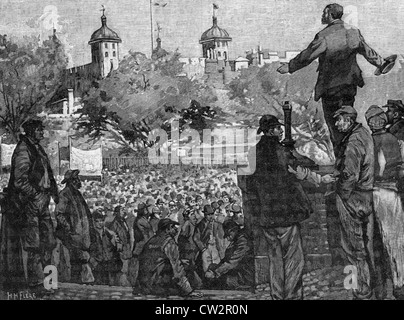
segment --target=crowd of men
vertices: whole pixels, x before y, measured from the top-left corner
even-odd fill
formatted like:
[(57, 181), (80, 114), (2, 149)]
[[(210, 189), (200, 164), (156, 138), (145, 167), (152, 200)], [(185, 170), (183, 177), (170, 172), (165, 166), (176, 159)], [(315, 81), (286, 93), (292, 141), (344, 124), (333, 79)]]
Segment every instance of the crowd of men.
[[(299, 223), (306, 220), (312, 211), (310, 203), (299, 181), (307, 180), (318, 186), (329, 183), (335, 186), (335, 196), (341, 224), (341, 245), (350, 263), (356, 267), (358, 284), (353, 295), (358, 299), (368, 299), (373, 293), (382, 300), (386, 295), (386, 282), (389, 276), (394, 284), (394, 297), (403, 299), (404, 265), (403, 239), (404, 143), (402, 136), (404, 117), (404, 104), (399, 100), (389, 100), (384, 109), (373, 105), (364, 113), (371, 132), (357, 121), (357, 111), (351, 106), (343, 106), (334, 113), (335, 127), (344, 136), (338, 148), (334, 173), (322, 176), (305, 168), (292, 156), (289, 148), (282, 144), (283, 126), (275, 116), (267, 115), (261, 118), (258, 133), (263, 133), (258, 144), (249, 150), (250, 165), (256, 165), (251, 172), (238, 177), (243, 197), (243, 208), (248, 210), (248, 220), (243, 214), (239, 190), (233, 188), (234, 180), (226, 177), (229, 172), (219, 174), (219, 188), (231, 188), (232, 192), (220, 191), (207, 185), (196, 192), (184, 184), (171, 188), (164, 187), (165, 181), (161, 181), (159, 192), (142, 192), (140, 184), (133, 189), (112, 173), (108, 178), (136, 198), (136, 202), (97, 204), (90, 208), (82, 192), (83, 187), (78, 170), (67, 170), (61, 183), (65, 187), (59, 191), (46, 154), (39, 143), (43, 137), (42, 121), (32, 120), (25, 123), (25, 132), (14, 152), (9, 182), (3, 193), (1, 235), (1, 275), (3, 288), (10, 290), (28, 286), (39, 294), (50, 294), (43, 286), (43, 267), (50, 264), (56, 265), (61, 280), (86, 284), (131, 285), (136, 294), (200, 296), (199, 288), (247, 290), (254, 288), (254, 256), (263, 255), (269, 257), (269, 278), (273, 299), (301, 299), (304, 258)], [(153, 188), (152, 183), (159, 184), (153, 173), (148, 178), (146, 189)], [(53, 217), (49, 209), (52, 197), (55, 204)], [(208, 174), (214, 175), (210, 168)]]
[[(110, 173), (103, 182), (111, 186), (110, 191), (100, 190), (97, 184), (86, 185), (82, 195), (78, 170), (68, 170), (63, 178), (64, 190), (59, 191), (46, 154), (40, 143), (43, 138), (43, 126), (40, 120), (28, 120), (22, 125), (23, 131), (12, 157), (10, 179), (1, 197), (0, 279), (3, 289), (14, 290), (28, 286), (39, 295), (49, 293), (43, 288), (44, 266), (55, 264), (62, 279), (81, 283), (114, 284), (125, 283), (132, 286), (135, 294), (200, 296), (199, 288), (250, 289), (254, 287), (256, 257), (264, 258), (262, 272), (267, 272), (272, 299), (303, 299), (302, 281), (304, 262), (300, 225), (314, 211), (301, 182), (305, 179), (317, 186), (329, 185), (327, 195), (333, 199), (339, 215), (342, 248), (350, 264), (355, 267), (354, 299), (386, 298), (386, 279), (392, 278), (394, 298), (404, 300), (404, 106), (401, 100), (389, 100), (383, 108), (372, 104), (365, 113), (368, 129), (357, 121), (357, 111), (354, 107), (357, 89), (365, 84), (355, 57), (360, 53), (376, 68), (376, 75), (387, 74), (394, 66), (396, 55), (384, 59), (366, 43), (359, 30), (343, 22), (343, 7), (336, 3), (325, 6), (321, 21), (327, 26), (318, 33), (308, 47), (288, 63), (283, 63), (278, 70), (281, 74), (294, 73), (319, 58), (319, 73), (314, 100), (322, 100), (324, 116), (334, 148), (336, 163), (332, 174), (321, 175), (304, 167), (294, 155), (290, 143), (282, 143), (283, 125), (275, 115), (264, 115), (260, 120), (257, 134), (262, 134), (257, 145), (250, 148), (247, 167), (238, 169), (237, 184), (230, 172), (216, 173), (212, 170), (176, 170), (166, 167), (163, 175), (158, 169), (147, 176), (140, 172), (130, 172), (128, 182)], [(105, 200), (89, 207), (86, 200), (92, 195)], [(55, 218), (53, 222), (50, 210), (51, 197), (54, 203)], [(106, 219), (113, 210), (113, 219)]]
[[(102, 183), (109, 185), (109, 190), (100, 190), (100, 182), (81, 182), (78, 170), (68, 170), (60, 183), (54, 178), (47, 155), (39, 143), (43, 138), (43, 123), (39, 120), (29, 120), (24, 125), (24, 131), (13, 155), (9, 182), (3, 193), (1, 233), (1, 272), (3, 288), (8, 290), (28, 287), (39, 295), (50, 293), (43, 288), (44, 267), (51, 264), (57, 267), (59, 280), (86, 284), (131, 285), (136, 293), (157, 294), (168, 294), (176, 290), (183, 295), (200, 295), (193, 289), (204, 288), (233, 288), (248, 289), (253, 287), (251, 244), (243, 232), (243, 215), (240, 202), (240, 194), (229, 170), (202, 169), (185, 179), (183, 170), (177, 170), (163, 179), (163, 175), (156, 167), (146, 175), (135, 172), (129, 174), (133, 179), (123, 181), (124, 175), (107, 173)], [(100, 202), (89, 205), (87, 200), (92, 196), (102, 198)], [(23, 252), (27, 253), (27, 261), (23, 259)], [(60, 192), (58, 185), (65, 185)]]

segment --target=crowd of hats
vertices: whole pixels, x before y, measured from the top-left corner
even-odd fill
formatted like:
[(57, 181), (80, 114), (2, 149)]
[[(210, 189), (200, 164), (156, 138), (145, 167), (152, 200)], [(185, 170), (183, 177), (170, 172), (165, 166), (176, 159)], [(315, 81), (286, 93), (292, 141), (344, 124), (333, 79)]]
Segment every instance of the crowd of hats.
[(83, 196), (88, 202), (90, 208), (97, 208), (101, 207), (111, 211), (116, 205), (120, 205), (130, 211), (137, 208), (140, 203), (149, 203), (153, 202), (157, 204), (163, 203), (174, 206), (180, 200), (184, 200), (188, 202), (192, 199), (196, 201), (200, 198), (205, 199), (208, 195), (215, 196), (227, 194), (229, 198), (234, 199), (236, 203), (241, 203), (241, 192), (236, 183), (236, 171), (227, 168), (219, 169), (193, 167), (185, 168), (181, 168), (177, 166), (161, 167), (155, 166), (146, 166), (133, 170), (127, 170), (119, 172), (111, 172), (105, 171), (101, 182), (97, 181), (84, 181), (82, 188)]
[[(227, 196), (231, 201), (234, 211), (241, 210), (241, 191), (236, 184), (236, 171), (229, 168), (213, 168), (194, 166), (185, 167), (149, 165), (129, 170), (119, 171), (103, 171), (102, 181), (82, 181), (81, 191), (92, 212), (99, 211), (112, 216), (115, 207), (119, 205), (129, 214), (136, 214), (138, 205), (142, 203), (152, 202), (157, 205), (163, 203), (167, 205), (175, 206), (180, 199), (186, 202), (193, 200), (197, 202), (200, 197), (205, 201), (207, 197), (220, 198)], [(55, 176), (60, 190), (64, 189), (65, 176)], [(8, 175), (2, 175), (0, 182), (2, 188), (6, 187), (9, 179)]]

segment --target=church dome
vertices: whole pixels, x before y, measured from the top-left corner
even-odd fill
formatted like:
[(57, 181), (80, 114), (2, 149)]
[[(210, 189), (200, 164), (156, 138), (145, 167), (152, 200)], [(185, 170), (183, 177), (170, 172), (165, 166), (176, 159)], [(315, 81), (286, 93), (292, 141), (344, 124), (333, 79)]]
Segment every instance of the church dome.
[(93, 44), (94, 43), (103, 41), (116, 42), (122, 42), (122, 41), (116, 32), (112, 30), (107, 26), (106, 21), (107, 19), (104, 14), (101, 18), (102, 26), (92, 34), (89, 44)]
[(200, 43), (205, 42), (211, 40), (224, 40), (231, 41), (232, 39), (229, 35), (229, 34), (226, 30), (219, 27), (218, 28), (217, 21), (217, 17), (213, 17), (213, 26), (202, 34), (200, 41)]

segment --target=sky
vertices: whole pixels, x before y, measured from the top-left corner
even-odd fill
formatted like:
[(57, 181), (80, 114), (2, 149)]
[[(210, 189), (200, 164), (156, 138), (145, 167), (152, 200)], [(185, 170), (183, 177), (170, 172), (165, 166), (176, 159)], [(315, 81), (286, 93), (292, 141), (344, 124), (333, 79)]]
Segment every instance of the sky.
[[(157, 21), (162, 29), (160, 33), (163, 48), (170, 51), (178, 48), (183, 57), (202, 57), (202, 50), (199, 41), (203, 32), (212, 26), (212, 4), (216, 3), (219, 7), (217, 14), (219, 27), (226, 29), (232, 38), (229, 56), (231, 60), (244, 55), (246, 51), (259, 45), (272, 51), (299, 51), (305, 48), (323, 27), (320, 22), (323, 9), (330, 2), (321, 0), (156, 0), (152, 0), (153, 31), (157, 28)], [(92, 33), (101, 26), (101, 5), (105, 6), (108, 26), (119, 34), (122, 40), (120, 57), (124, 56), (129, 50), (144, 52), (149, 55), (151, 50), (150, 0), (0, 0), (0, 8), (2, 15), (0, 23), (0, 34), (7, 34), (9, 38), (20, 38), (26, 35), (39, 35), (43, 38), (49, 36), (55, 26), (59, 37), (66, 45), (70, 66), (78, 66), (91, 62), (89, 41)], [(344, 19), (359, 27), (367, 42), (383, 56), (397, 53), (401, 55), (404, 51), (404, 0), (343, 0), (338, 3), (344, 6), (346, 12)], [(154, 3), (167, 4), (163, 7)]]

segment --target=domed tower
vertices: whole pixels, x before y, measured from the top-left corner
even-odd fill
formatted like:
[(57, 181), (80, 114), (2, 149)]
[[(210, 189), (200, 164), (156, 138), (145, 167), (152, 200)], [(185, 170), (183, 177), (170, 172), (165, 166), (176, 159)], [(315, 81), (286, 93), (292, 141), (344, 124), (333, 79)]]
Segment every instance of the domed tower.
[(228, 44), (232, 39), (226, 30), (219, 27), (217, 22), (216, 11), (219, 8), (214, 4), (213, 17), (213, 26), (202, 34), (201, 38), (199, 42), (202, 44), (203, 56), (204, 58), (212, 60), (223, 60), (227, 61), (229, 59), (228, 54)]
[(107, 25), (107, 19), (104, 13), (105, 9), (104, 9), (101, 18), (102, 26), (92, 34), (89, 44), (91, 47), (92, 59), (92, 63), (98, 65), (100, 69), (100, 73), (102, 78), (106, 77), (112, 70), (118, 69), (119, 65), (119, 45), (122, 41), (116, 32), (110, 29)]

